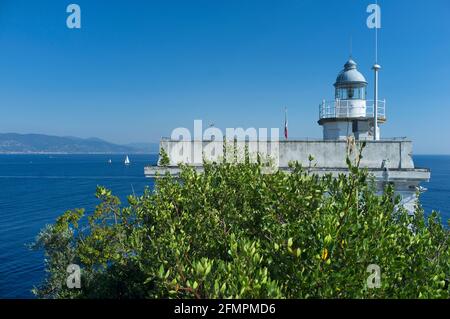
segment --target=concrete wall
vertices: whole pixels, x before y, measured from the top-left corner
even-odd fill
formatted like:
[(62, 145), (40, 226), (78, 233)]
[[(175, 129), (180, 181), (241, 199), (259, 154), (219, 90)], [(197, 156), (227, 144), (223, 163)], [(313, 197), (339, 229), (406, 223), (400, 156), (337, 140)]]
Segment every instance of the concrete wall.
[[(346, 168), (347, 143), (344, 141), (327, 141), (305, 142), (288, 141), (280, 143), (280, 166), (284, 166), (291, 161), (298, 161), (304, 165), (309, 165), (308, 156), (310, 153), (314, 157), (318, 167), (331, 168)], [(366, 146), (363, 152), (363, 158), (360, 164), (364, 167), (375, 168), (379, 168), (383, 166), (383, 161), (386, 160), (385, 167), (392, 168), (415, 168), (411, 157), (412, 149), (412, 143), (408, 141), (367, 141)]]
[[(334, 120), (324, 121), (323, 126), (323, 140), (346, 140), (348, 136), (352, 135), (361, 140), (373, 140), (373, 131), (370, 135), (368, 132), (372, 130), (373, 124), (371, 124), (372, 127), (369, 126), (369, 121), (363, 120), (354, 119), (352, 120)], [(357, 130), (353, 133), (353, 120), (358, 124), (356, 126)], [(379, 139), (380, 136), (380, 127), (378, 125), (377, 135)]]
[[(309, 154), (314, 157), (313, 164), (323, 168), (346, 168), (347, 141), (292, 141), (266, 142), (256, 141), (238, 142), (236, 155), (231, 144), (227, 144), (227, 150), (224, 156), (224, 143), (220, 141), (177, 141), (162, 139), (159, 147), (164, 149), (170, 158), (170, 166), (176, 166), (180, 163), (201, 166), (204, 157), (207, 161), (219, 161), (225, 157), (232, 161), (234, 157), (243, 158), (245, 146), (247, 146), (254, 159), (257, 152), (261, 154), (270, 156), (276, 165), (280, 167), (287, 167), (289, 162), (297, 161), (304, 166), (309, 166)], [(367, 141), (363, 152), (362, 167), (381, 168), (384, 161), (384, 166), (391, 169), (411, 169), (415, 167), (412, 158), (412, 142), (404, 140), (384, 140), (380, 141)]]

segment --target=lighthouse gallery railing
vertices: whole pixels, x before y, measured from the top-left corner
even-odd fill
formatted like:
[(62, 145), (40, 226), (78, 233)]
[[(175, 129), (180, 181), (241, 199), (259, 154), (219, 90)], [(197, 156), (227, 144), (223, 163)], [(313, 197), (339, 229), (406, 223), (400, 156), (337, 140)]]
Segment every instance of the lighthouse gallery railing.
[[(355, 102), (351, 100), (336, 100), (332, 101), (325, 101), (320, 104), (319, 109), (319, 119), (334, 118), (351, 118), (355, 117), (372, 118), (374, 117), (374, 100), (366, 100), (365, 106), (363, 105), (355, 105)], [(378, 100), (378, 120), (386, 120), (386, 115), (385, 108), (386, 102), (385, 100)], [(357, 116), (353, 115), (355, 114), (360, 114)]]

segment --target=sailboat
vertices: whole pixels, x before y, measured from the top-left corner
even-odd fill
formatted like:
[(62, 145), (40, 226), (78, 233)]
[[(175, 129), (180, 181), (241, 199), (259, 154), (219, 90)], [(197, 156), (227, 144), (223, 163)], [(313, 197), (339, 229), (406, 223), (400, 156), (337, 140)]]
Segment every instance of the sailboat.
[(125, 165), (129, 165), (130, 163), (130, 161), (128, 155), (127, 155), (124, 162)]
[(112, 162), (111, 158), (110, 160), (109, 158), (108, 163), (111, 164)]

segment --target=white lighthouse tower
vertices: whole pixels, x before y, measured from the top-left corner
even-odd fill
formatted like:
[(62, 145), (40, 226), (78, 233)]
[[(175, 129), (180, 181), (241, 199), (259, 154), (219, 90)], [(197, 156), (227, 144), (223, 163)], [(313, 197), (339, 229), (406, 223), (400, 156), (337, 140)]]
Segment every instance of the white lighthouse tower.
[[(385, 101), (378, 101), (377, 106), (377, 112), (375, 112), (375, 102), (366, 99), (367, 82), (364, 76), (358, 71), (356, 62), (350, 59), (345, 63), (343, 70), (338, 74), (335, 84), (335, 99), (332, 101), (323, 101), (320, 106), (319, 119), (318, 123), (323, 126), (323, 140), (344, 140), (351, 136), (358, 140), (379, 140), (380, 136), (380, 131), (378, 125), (386, 122), (385, 111)], [(377, 122), (377, 130), (373, 128)], [(377, 116), (377, 121), (375, 121), (375, 113)]]
[[(335, 84), (335, 99), (329, 102), (323, 101), (320, 107), (320, 118), (318, 122), (323, 128), (323, 140), (278, 140), (267, 149), (267, 139), (245, 141), (245, 147), (249, 150), (268, 150), (264, 153), (272, 158), (280, 170), (290, 173), (293, 169), (290, 163), (297, 163), (308, 168), (308, 172), (312, 174), (337, 176), (348, 171), (348, 165), (346, 160), (348, 156), (348, 137), (352, 137), (356, 140), (367, 140), (360, 166), (368, 169), (376, 183), (377, 191), (382, 193), (387, 184), (393, 184), (397, 195), (401, 196), (400, 205), (404, 206), (411, 214), (415, 212), (416, 194), (421, 182), (427, 182), (430, 177), (430, 170), (425, 168), (416, 168), (412, 156), (412, 142), (406, 138), (388, 138), (380, 139), (379, 129), (374, 127), (386, 122), (385, 109), (385, 101), (366, 100), (367, 80), (357, 69), (357, 64), (350, 58), (345, 64), (344, 68), (338, 75)], [(179, 163), (191, 165), (200, 172), (203, 168), (202, 163), (196, 162), (195, 152), (201, 154), (200, 158), (213, 162), (218, 160), (216, 153), (208, 153), (203, 150), (221, 149), (225, 147), (224, 140), (184, 140), (168, 138), (163, 138), (160, 143), (160, 149), (165, 151), (169, 158), (169, 165), (146, 166), (144, 170), (146, 176), (151, 178), (163, 176), (168, 172), (173, 175), (180, 175)], [(380, 66), (376, 64), (372, 67), (375, 72), (374, 85), (374, 99), (378, 96), (377, 83)], [(238, 158), (240, 153), (236, 150), (227, 151), (227, 156)], [(311, 168), (311, 157), (314, 157), (314, 164)], [(189, 156), (185, 156), (186, 149)]]

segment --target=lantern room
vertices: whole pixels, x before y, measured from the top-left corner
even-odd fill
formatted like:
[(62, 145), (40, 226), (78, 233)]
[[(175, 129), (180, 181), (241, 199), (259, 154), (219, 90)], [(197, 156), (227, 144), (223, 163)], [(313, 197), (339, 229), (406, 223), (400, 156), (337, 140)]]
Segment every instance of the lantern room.
[[(374, 102), (366, 100), (366, 91), (368, 83), (363, 75), (358, 71), (356, 62), (350, 58), (345, 64), (343, 69), (338, 75), (334, 84), (335, 90), (335, 100), (326, 102), (325, 99), (320, 106), (319, 124), (323, 126), (323, 138), (326, 140), (342, 140), (351, 136), (363, 140), (372, 139), (376, 133), (379, 139), (379, 130), (375, 133), (374, 126)], [(378, 101), (378, 117), (379, 123), (385, 122), (384, 101)]]
[(338, 76), (334, 85), (335, 87), (335, 99), (340, 100), (366, 100), (366, 91), (367, 83), (363, 75), (356, 68), (357, 64), (351, 59), (344, 65), (344, 70), (341, 71)]

